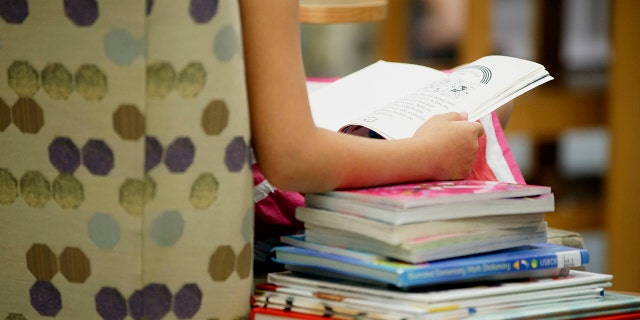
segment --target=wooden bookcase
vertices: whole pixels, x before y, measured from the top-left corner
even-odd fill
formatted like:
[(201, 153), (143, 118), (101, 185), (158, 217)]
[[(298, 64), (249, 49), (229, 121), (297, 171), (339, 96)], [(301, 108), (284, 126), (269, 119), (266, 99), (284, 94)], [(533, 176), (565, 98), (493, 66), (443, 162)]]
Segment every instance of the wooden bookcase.
[[(524, 95), (516, 100), (516, 109), (507, 128), (507, 132), (526, 132), (537, 143), (554, 142), (565, 128), (605, 125), (609, 129), (611, 145), (609, 169), (604, 179), (603, 190), (599, 196), (577, 202), (566, 203), (559, 199), (556, 210), (547, 217), (550, 226), (563, 229), (576, 230), (605, 229), (607, 237), (607, 270), (615, 276), (614, 289), (640, 292), (640, 200), (640, 148), (636, 146), (640, 137), (640, 40), (640, 20), (636, 17), (640, 9), (640, 1), (628, 0), (611, 1), (611, 42), (612, 56), (607, 76), (608, 84), (600, 88), (580, 89), (568, 85), (561, 68), (559, 57), (562, 1), (552, 0), (535, 0), (535, 43), (537, 60), (546, 66), (556, 78), (553, 82)], [(482, 56), (494, 53), (492, 29), (493, 0), (474, 0), (467, 3), (466, 22), (466, 31), (458, 49), (456, 65), (474, 60)], [(379, 58), (394, 61), (407, 61), (409, 56), (408, 47), (410, 23), (409, 0), (393, 0), (388, 3), (387, 18), (381, 25), (377, 39)]]

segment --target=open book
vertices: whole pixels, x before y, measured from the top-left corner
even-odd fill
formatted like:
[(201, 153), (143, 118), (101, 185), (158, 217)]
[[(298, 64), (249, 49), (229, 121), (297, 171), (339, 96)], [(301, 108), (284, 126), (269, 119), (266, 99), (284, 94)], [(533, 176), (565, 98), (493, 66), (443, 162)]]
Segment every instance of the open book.
[(542, 65), (531, 61), (505, 56), (488, 56), (446, 72), (440, 71), (427, 67), (413, 64), (379, 61), (319, 89), (309, 95), (315, 125), (329, 130), (368, 136), (373, 132), (387, 139), (400, 139), (412, 137), (417, 129), (426, 121), (434, 115), (453, 111), (469, 113), (469, 121), (475, 121), (522, 94), (544, 83), (553, 79)]

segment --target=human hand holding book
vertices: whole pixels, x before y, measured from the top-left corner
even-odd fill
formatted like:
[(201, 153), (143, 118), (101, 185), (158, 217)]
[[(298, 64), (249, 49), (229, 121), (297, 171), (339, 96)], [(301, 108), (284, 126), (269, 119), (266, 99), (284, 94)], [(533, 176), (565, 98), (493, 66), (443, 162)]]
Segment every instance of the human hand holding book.
[(420, 126), (435, 115), (453, 112), (467, 112), (469, 121), (476, 121), (522, 94), (540, 85), (553, 79), (542, 65), (531, 61), (505, 56), (487, 56), (465, 65), (455, 68), (449, 73), (414, 64), (379, 61), (330, 84), (314, 92), (310, 97), (313, 118), (317, 126), (331, 130), (366, 136), (371, 129), (386, 139), (400, 139), (413, 137)]

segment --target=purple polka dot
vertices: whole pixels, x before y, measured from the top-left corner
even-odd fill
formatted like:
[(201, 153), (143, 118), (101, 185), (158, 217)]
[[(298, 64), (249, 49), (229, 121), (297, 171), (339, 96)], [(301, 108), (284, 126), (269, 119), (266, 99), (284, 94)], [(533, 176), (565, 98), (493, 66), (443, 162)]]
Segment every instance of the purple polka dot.
[(185, 137), (180, 138), (176, 138), (168, 147), (166, 152), (166, 156), (165, 163), (171, 172), (182, 172), (186, 171), (188, 167), (192, 164), (195, 154), (195, 147), (189, 138)]
[(224, 160), (228, 170), (232, 172), (237, 172), (241, 171), (245, 163), (248, 163), (249, 156), (247, 145), (242, 137), (235, 137), (227, 146), (225, 152), (225, 160)]
[(163, 149), (161, 144), (156, 138), (151, 136), (147, 136), (145, 140), (145, 172), (149, 171), (158, 165), (161, 161), (162, 153)]
[(0, 3), (0, 16), (8, 23), (20, 24), (26, 19), (29, 14), (28, 4), (26, 0), (2, 0)]
[(79, 150), (72, 140), (66, 137), (56, 137), (49, 146), (49, 158), (51, 163), (59, 172), (72, 174), (80, 166), (80, 152)]
[(95, 299), (96, 309), (98, 313), (103, 319), (116, 320), (125, 319), (127, 315), (126, 301), (122, 295), (118, 290), (114, 288), (104, 287), (96, 294)]
[(98, 16), (98, 5), (96, 0), (64, 0), (64, 5), (65, 13), (69, 19), (79, 26), (90, 26), (97, 20)]
[(54, 317), (62, 308), (62, 304), (60, 292), (48, 281), (37, 281), (29, 290), (31, 304), (33, 307), (40, 315)]
[(188, 319), (192, 318), (196, 314), (199, 309), (201, 305), (202, 297), (202, 293), (197, 284), (186, 284), (176, 293), (174, 301), (174, 306), (173, 311), (177, 318), (182, 319)]
[(129, 298), (128, 303), (131, 317), (137, 320), (142, 319), (143, 315), (143, 311), (142, 307), (143, 303), (143, 294), (141, 290), (136, 290)]
[(100, 140), (90, 139), (82, 149), (82, 159), (85, 166), (92, 174), (99, 175), (106, 175), (110, 172), (114, 165), (114, 157), (112, 151), (104, 141)]
[(218, 0), (191, 0), (190, 7), (190, 13), (193, 19), (197, 23), (207, 23), (216, 15), (218, 7)]
[(148, 284), (142, 291), (138, 290), (132, 294), (129, 300), (130, 315), (135, 319), (146, 319), (150, 320), (161, 319), (170, 311), (172, 297), (170, 291), (165, 285), (159, 284)]
[(146, 0), (146, 14), (149, 15), (151, 14), (153, 8), (154, 2), (154, 0)]

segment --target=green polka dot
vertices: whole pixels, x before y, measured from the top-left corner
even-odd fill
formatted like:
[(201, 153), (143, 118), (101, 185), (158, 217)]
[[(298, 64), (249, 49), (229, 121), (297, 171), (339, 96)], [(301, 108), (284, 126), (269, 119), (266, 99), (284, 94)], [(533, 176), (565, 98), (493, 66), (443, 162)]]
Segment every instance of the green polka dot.
[(219, 184), (216, 178), (212, 174), (208, 173), (203, 173), (196, 179), (192, 185), (190, 195), (190, 200), (193, 206), (198, 209), (205, 209), (211, 206), (213, 202), (217, 199), (217, 192)]
[(39, 89), (39, 76), (37, 70), (31, 66), (27, 61), (15, 61), (10, 66), (7, 71), (8, 84), (19, 97), (32, 98)]
[(75, 83), (77, 92), (87, 101), (100, 101), (106, 95), (108, 88), (107, 81), (107, 77), (96, 65), (82, 65), (75, 74)]
[(24, 174), (20, 180), (20, 195), (30, 207), (37, 208), (43, 208), (51, 198), (50, 184), (44, 175), (36, 171), (29, 171)]
[(167, 62), (159, 62), (149, 65), (147, 68), (147, 95), (151, 98), (165, 98), (173, 89), (176, 78), (175, 72), (172, 66)]
[(168, 211), (163, 213), (152, 222), (151, 231), (151, 237), (153, 238), (157, 245), (166, 247), (168, 246), (172, 246), (182, 237), (184, 226), (184, 220), (178, 211)]
[(144, 181), (137, 179), (127, 179), (121, 186), (119, 192), (119, 200), (122, 207), (131, 215), (140, 216), (144, 213), (144, 205), (155, 197), (155, 182), (146, 175)]
[(9, 171), (5, 169), (0, 169), (0, 204), (5, 205), (9, 205), (13, 203), (18, 196), (18, 185), (17, 181)]
[(72, 175), (62, 173), (53, 181), (53, 198), (60, 208), (65, 209), (77, 209), (82, 203), (84, 198), (83, 187), (81, 183)]
[(120, 240), (121, 234), (119, 224), (110, 214), (104, 213), (95, 213), (90, 219), (88, 223), (88, 229), (89, 237), (98, 248), (112, 250)]
[(206, 76), (206, 72), (202, 64), (196, 62), (192, 62), (185, 67), (180, 73), (177, 79), (176, 89), (183, 98), (192, 98), (196, 97), (200, 93), (203, 88), (205, 84)]
[(71, 74), (62, 64), (56, 63), (50, 63), (42, 70), (42, 85), (45, 92), (53, 99), (66, 100), (73, 91), (73, 79)]

